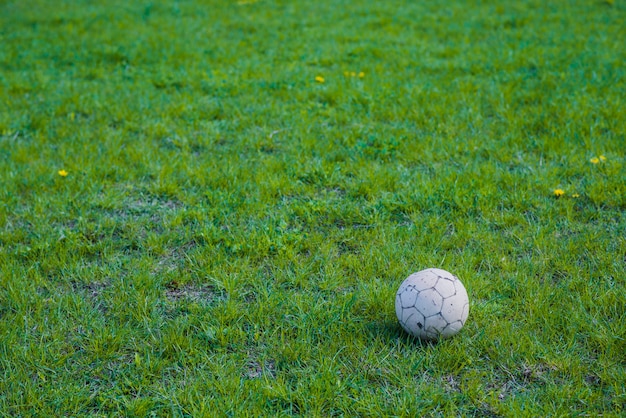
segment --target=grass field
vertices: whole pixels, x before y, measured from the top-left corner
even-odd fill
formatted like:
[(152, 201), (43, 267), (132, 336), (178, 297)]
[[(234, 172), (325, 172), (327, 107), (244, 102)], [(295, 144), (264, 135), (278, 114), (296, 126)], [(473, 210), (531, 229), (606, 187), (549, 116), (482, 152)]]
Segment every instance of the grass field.
[[(515, 1), (386, 1), (356, 0), (162, 1), (0, 0), (0, 415), (5, 416), (507, 416), (624, 416), (626, 403), (626, 1)], [(427, 267), (441, 267), (461, 277), (472, 301), (468, 323), (457, 336), (433, 345), (410, 339), (395, 319), (394, 295), (405, 276)]]

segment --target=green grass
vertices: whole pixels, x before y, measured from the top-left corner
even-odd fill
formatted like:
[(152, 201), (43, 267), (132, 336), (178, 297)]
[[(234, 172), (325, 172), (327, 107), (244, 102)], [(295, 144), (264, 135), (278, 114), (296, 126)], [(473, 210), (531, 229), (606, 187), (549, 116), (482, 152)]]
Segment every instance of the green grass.
[[(623, 416), (626, 412), (626, 53), (626, 4), (623, 0), (521, 1), (302, 1), (264, 0), (243, 4), (232, 1), (0, 1), (0, 413), (4, 416), (245, 416), (301, 414), (311, 416)], [(470, 319), (460, 334), (437, 344), (423, 344), (402, 333), (394, 314), (394, 293), (405, 276), (427, 267), (445, 268), (461, 277), (471, 297)]]

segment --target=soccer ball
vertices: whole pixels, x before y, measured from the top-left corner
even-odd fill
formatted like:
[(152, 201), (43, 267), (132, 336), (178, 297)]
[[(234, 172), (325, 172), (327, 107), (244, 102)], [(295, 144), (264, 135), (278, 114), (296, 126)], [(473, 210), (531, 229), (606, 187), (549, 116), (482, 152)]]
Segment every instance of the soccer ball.
[(400, 286), (396, 295), (395, 306), (397, 317), (402, 327), (410, 334), (421, 339), (430, 340), (435, 340), (452, 336), (459, 332), (466, 322), (469, 312), (469, 298), (464, 286), (458, 278), (445, 270), (434, 268), (430, 268), (410, 275)]

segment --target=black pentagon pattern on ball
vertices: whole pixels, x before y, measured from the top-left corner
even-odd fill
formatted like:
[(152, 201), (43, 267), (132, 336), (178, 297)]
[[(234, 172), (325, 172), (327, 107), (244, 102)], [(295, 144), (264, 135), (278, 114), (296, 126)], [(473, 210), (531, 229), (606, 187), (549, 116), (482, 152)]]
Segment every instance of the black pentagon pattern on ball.
[[(436, 339), (441, 336), (454, 334), (462, 328), (469, 312), (469, 302), (465, 303), (462, 309), (461, 319), (449, 320), (446, 316), (452, 313), (453, 301), (448, 300), (458, 294), (457, 283), (461, 283), (456, 276), (448, 277), (437, 275), (436, 279), (433, 284), (427, 287), (423, 286), (407, 285), (397, 293), (400, 303), (395, 306), (401, 306), (402, 312), (397, 312), (402, 325), (406, 327), (411, 323), (415, 323), (418, 329), (425, 333), (427, 338)], [(426, 296), (434, 305), (420, 309), (415, 306), (420, 295)], [(429, 270), (428, 274), (435, 274)]]

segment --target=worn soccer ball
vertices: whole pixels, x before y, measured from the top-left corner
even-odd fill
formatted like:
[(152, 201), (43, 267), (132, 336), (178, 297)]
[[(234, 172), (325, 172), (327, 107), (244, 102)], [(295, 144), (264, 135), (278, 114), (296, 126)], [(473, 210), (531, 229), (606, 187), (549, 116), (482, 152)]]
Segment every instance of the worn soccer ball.
[(453, 336), (461, 330), (467, 320), (469, 312), (469, 300), (467, 292), (464, 286), (458, 278), (449, 272), (441, 269), (430, 268), (410, 275), (400, 286), (396, 296), (395, 304), (396, 314), (401, 325), (409, 334), (424, 340), (436, 340)]

